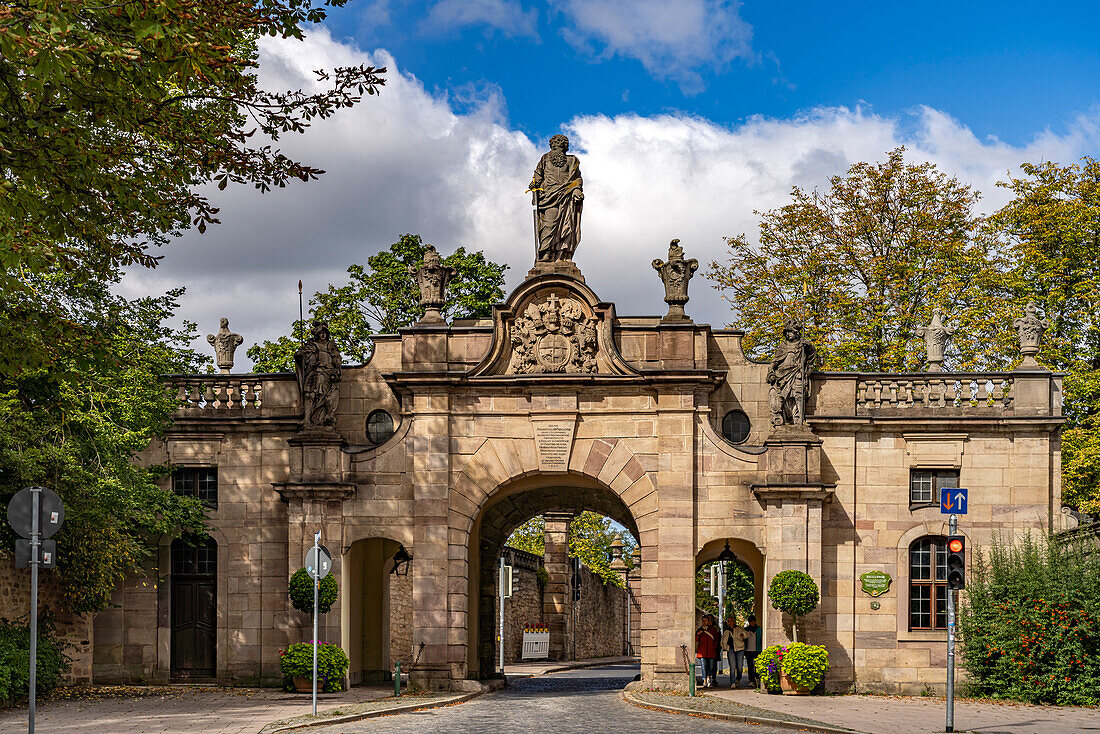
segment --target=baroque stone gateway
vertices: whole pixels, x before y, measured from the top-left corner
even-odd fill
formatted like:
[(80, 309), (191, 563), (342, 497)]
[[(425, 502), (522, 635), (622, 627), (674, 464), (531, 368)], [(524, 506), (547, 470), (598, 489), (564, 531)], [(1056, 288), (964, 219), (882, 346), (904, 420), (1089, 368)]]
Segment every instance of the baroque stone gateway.
[[(828, 688), (915, 692), (943, 685), (946, 644), (942, 560), (946, 524), (937, 504), (940, 487), (968, 486), (971, 512), (959, 522), (971, 550), (988, 544), (994, 535), (1058, 529), (1062, 377), (1027, 362), (1016, 372), (825, 373), (814, 369), (815, 350), (795, 320), (775, 336), (774, 358), (761, 363), (744, 354), (741, 330), (711, 327), (671, 312), (684, 303), (692, 266), (674, 241), (666, 262), (657, 261), (671, 316), (619, 314), (567, 259), (534, 271), (487, 317), (425, 322), (375, 338), (369, 362), (346, 366), (322, 322), (296, 356), (297, 374), (169, 376), (181, 404), (167, 437), (150, 445), (141, 460), (174, 467), (164, 488), (198, 493), (208, 507), (213, 539), (198, 544), (166, 539), (146, 578), (119, 584), (112, 607), (96, 616), (89, 634), (94, 681), (212, 679), (230, 683), (279, 684), (279, 650), (311, 637), (310, 618), (291, 607), (286, 586), (318, 529), (332, 554), (340, 598), (320, 622), (320, 639), (342, 645), (350, 659), (349, 682), (385, 678), (399, 660), (419, 687), (471, 689), (497, 674), (495, 603), (499, 558), (512, 531), (535, 514), (547, 518), (547, 581), (541, 592), (542, 621), (549, 628), (553, 656), (569, 655), (565, 632), (570, 610), (566, 529), (569, 518), (586, 509), (612, 517), (637, 540), (627, 638), (641, 659), (642, 685), (681, 689), (686, 683), (684, 652), (693, 657), (696, 571), (728, 546), (752, 571), (766, 645), (790, 641), (792, 620), (772, 608), (764, 592), (775, 573), (792, 568), (810, 573), (821, 588), (821, 605), (800, 621), (800, 637), (829, 648)], [(540, 258), (572, 258), (579, 233), (580, 168), (560, 140), (538, 166)], [(439, 308), (447, 279), (436, 253), (414, 272), (425, 308)], [(1042, 321), (1031, 311), (1017, 323), (1026, 356), (1041, 335)], [(892, 578), (868, 596), (865, 578)], [(661, 304), (660, 286), (652, 280), (652, 303)], [(664, 248), (653, 241), (646, 261)]]

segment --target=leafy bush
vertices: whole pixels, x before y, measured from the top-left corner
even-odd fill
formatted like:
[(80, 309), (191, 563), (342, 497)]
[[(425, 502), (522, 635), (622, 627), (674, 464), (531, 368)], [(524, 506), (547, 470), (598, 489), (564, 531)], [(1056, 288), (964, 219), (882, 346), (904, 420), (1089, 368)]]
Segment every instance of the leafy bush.
[(795, 638), (797, 641), (797, 617), (810, 613), (817, 607), (820, 597), (818, 586), (812, 577), (802, 571), (788, 570), (779, 573), (774, 576), (769, 587), (769, 595), (773, 608), (791, 614), (795, 619)]
[[(289, 583), (289, 594), (294, 608), (308, 614), (312, 614), (313, 608), (314, 581), (304, 568), (295, 572), (291, 577)], [(324, 614), (330, 611), (337, 598), (338, 592), (338, 584), (333, 574), (330, 573), (321, 580), (318, 595), (318, 612)]]
[(1026, 535), (1015, 544), (1006, 544), (995, 538), (987, 557), (975, 550), (967, 585), (967, 602), (960, 613), (959, 627), (963, 642), (962, 663), (969, 676), (968, 692), (977, 696), (1066, 705), (1100, 705), (1100, 555), (1090, 545), (1079, 543), (1063, 544)]
[(755, 661), (756, 672), (765, 685), (769, 693), (779, 693), (781, 689), (780, 680), (780, 675), (782, 660), (787, 648), (777, 645), (773, 645), (765, 648), (757, 657)]
[[(349, 659), (340, 646), (335, 644), (319, 643), (317, 653), (318, 690), (322, 692), (337, 692), (343, 690), (343, 680), (349, 665)], [(292, 678), (303, 678), (312, 679), (313, 671), (313, 642), (292, 644), (285, 650), (280, 652), (280, 663), (286, 690), (294, 690)]]
[(797, 686), (811, 690), (817, 687), (824, 679), (829, 667), (828, 653), (824, 646), (807, 644), (795, 642), (788, 646), (781, 659), (781, 669)]
[[(0, 701), (10, 703), (25, 699), (29, 694), (30, 631), (28, 622), (23, 619), (12, 622), (0, 618)], [(36, 693), (41, 696), (49, 695), (59, 684), (70, 667), (70, 660), (64, 651), (66, 645), (57, 638), (52, 621), (48, 614), (44, 614), (40, 620), (37, 647)]]

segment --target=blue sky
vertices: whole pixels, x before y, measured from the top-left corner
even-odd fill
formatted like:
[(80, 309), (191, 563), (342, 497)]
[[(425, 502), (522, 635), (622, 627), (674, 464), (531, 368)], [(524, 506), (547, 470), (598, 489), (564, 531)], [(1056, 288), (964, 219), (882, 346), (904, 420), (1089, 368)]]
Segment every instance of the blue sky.
[[(225, 315), (249, 345), (285, 333), (297, 313), (296, 282), (303, 279), (307, 294), (346, 282), (345, 269), (410, 233), (419, 233), (445, 254), (462, 245), (508, 265), (506, 289), (515, 288), (531, 265), (533, 243), (527, 181), (550, 135), (564, 130), (581, 160), (586, 196), (577, 263), (599, 295), (626, 315), (663, 314), (663, 290), (650, 265), (674, 237), (702, 264), (690, 288), (689, 316), (717, 327), (729, 323), (730, 308), (704, 278), (709, 263), (727, 258), (725, 238), (743, 233), (753, 240), (760, 212), (787, 204), (791, 187), (818, 188), (856, 162), (878, 160), (902, 144), (910, 161), (931, 163), (980, 191), (985, 212), (1005, 204), (1007, 193), (996, 186), (1026, 161), (1052, 160), (1068, 164), (1100, 150), (1100, 3), (731, 3), (718, 0), (458, 0), (352, 0), (301, 41), (264, 38), (260, 44), (260, 84), (269, 89), (298, 89), (316, 83), (312, 70), (359, 63), (388, 66), (384, 92), (277, 143), (291, 155), (328, 172), (318, 180), (261, 195), (246, 186), (207, 191), (223, 222), (203, 235), (191, 231), (165, 249), (156, 271), (134, 271), (122, 286), (130, 296), (187, 286), (180, 314), (211, 334)], [(249, 367), (241, 349), (237, 368)]]
[[(432, 90), (446, 91), (455, 101), (497, 87), (506, 101), (508, 118), (515, 127), (541, 140), (556, 132), (558, 123), (577, 114), (652, 114), (672, 111), (701, 116), (719, 123), (736, 124), (753, 115), (787, 117), (809, 108), (862, 105), (887, 116), (925, 104), (961, 119), (980, 137), (993, 136), (1019, 146), (1044, 128), (1059, 129), (1100, 102), (1100, 3), (948, 3), (942, 2), (806, 3), (610, 2), (606, 5), (630, 8), (635, 26), (613, 11), (586, 17), (584, 11), (605, 3), (478, 0), (455, 2), (353, 2), (331, 14), (328, 24), (336, 37), (353, 39), (365, 49), (385, 48)], [(664, 24), (674, 18), (688, 18), (669, 35), (684, 41), (663, 44), (646, 23)], [(692, 25), (696, 13), (703, 26)]]

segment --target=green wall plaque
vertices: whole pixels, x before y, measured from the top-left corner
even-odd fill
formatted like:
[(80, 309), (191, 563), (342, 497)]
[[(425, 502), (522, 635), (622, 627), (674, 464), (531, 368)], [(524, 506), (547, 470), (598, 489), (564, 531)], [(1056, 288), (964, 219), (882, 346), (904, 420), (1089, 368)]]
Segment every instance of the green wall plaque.
[(881, 571), (870, 571), (861, 574), (860, 578), (863, 592), (875, 597), (880, 596), (888, 591), (892, 580), (890, 575)]

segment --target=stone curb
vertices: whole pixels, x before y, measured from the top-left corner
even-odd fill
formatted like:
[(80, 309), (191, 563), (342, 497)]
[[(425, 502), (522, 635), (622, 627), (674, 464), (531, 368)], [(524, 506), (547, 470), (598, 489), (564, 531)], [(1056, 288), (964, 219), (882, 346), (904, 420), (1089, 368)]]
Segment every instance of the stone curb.
[(715, 718), (739, 722), (766, 725), (779, 728), (807, 731), (820, 732), (824, 734), (861, 734), (855, 730), (838, 728), (822, 724), (817, 724), (745, 715), (682, 708), (649, 702), (634, 697), (631, 692), (625, 691), (621, 694), (622, 701), (635, 706), (672, 713)]
[(481, 694), (478, 691), (474, 693), (467, 693), (432, 702), (407, 704), (390, 708), (374, 710), (360, 713), (337, 716), (297, 724), (293, 724), (264, 732), (264, 734), (281, 734), (308, 728), (346, 723), (388, 715), (407, 713), (415, 711), (436, 708), (465, 702)]
[(537, 673), (523, 674), (509, 674), (507, 677), (515, 679), (522, 679), (566, 671), (611, 665), (617, 665), (635, 663), (639, 662), (637, 657), (622, 657), (620, 658), (613, 658), (580, 662), (571, 664), (567, 663)]

